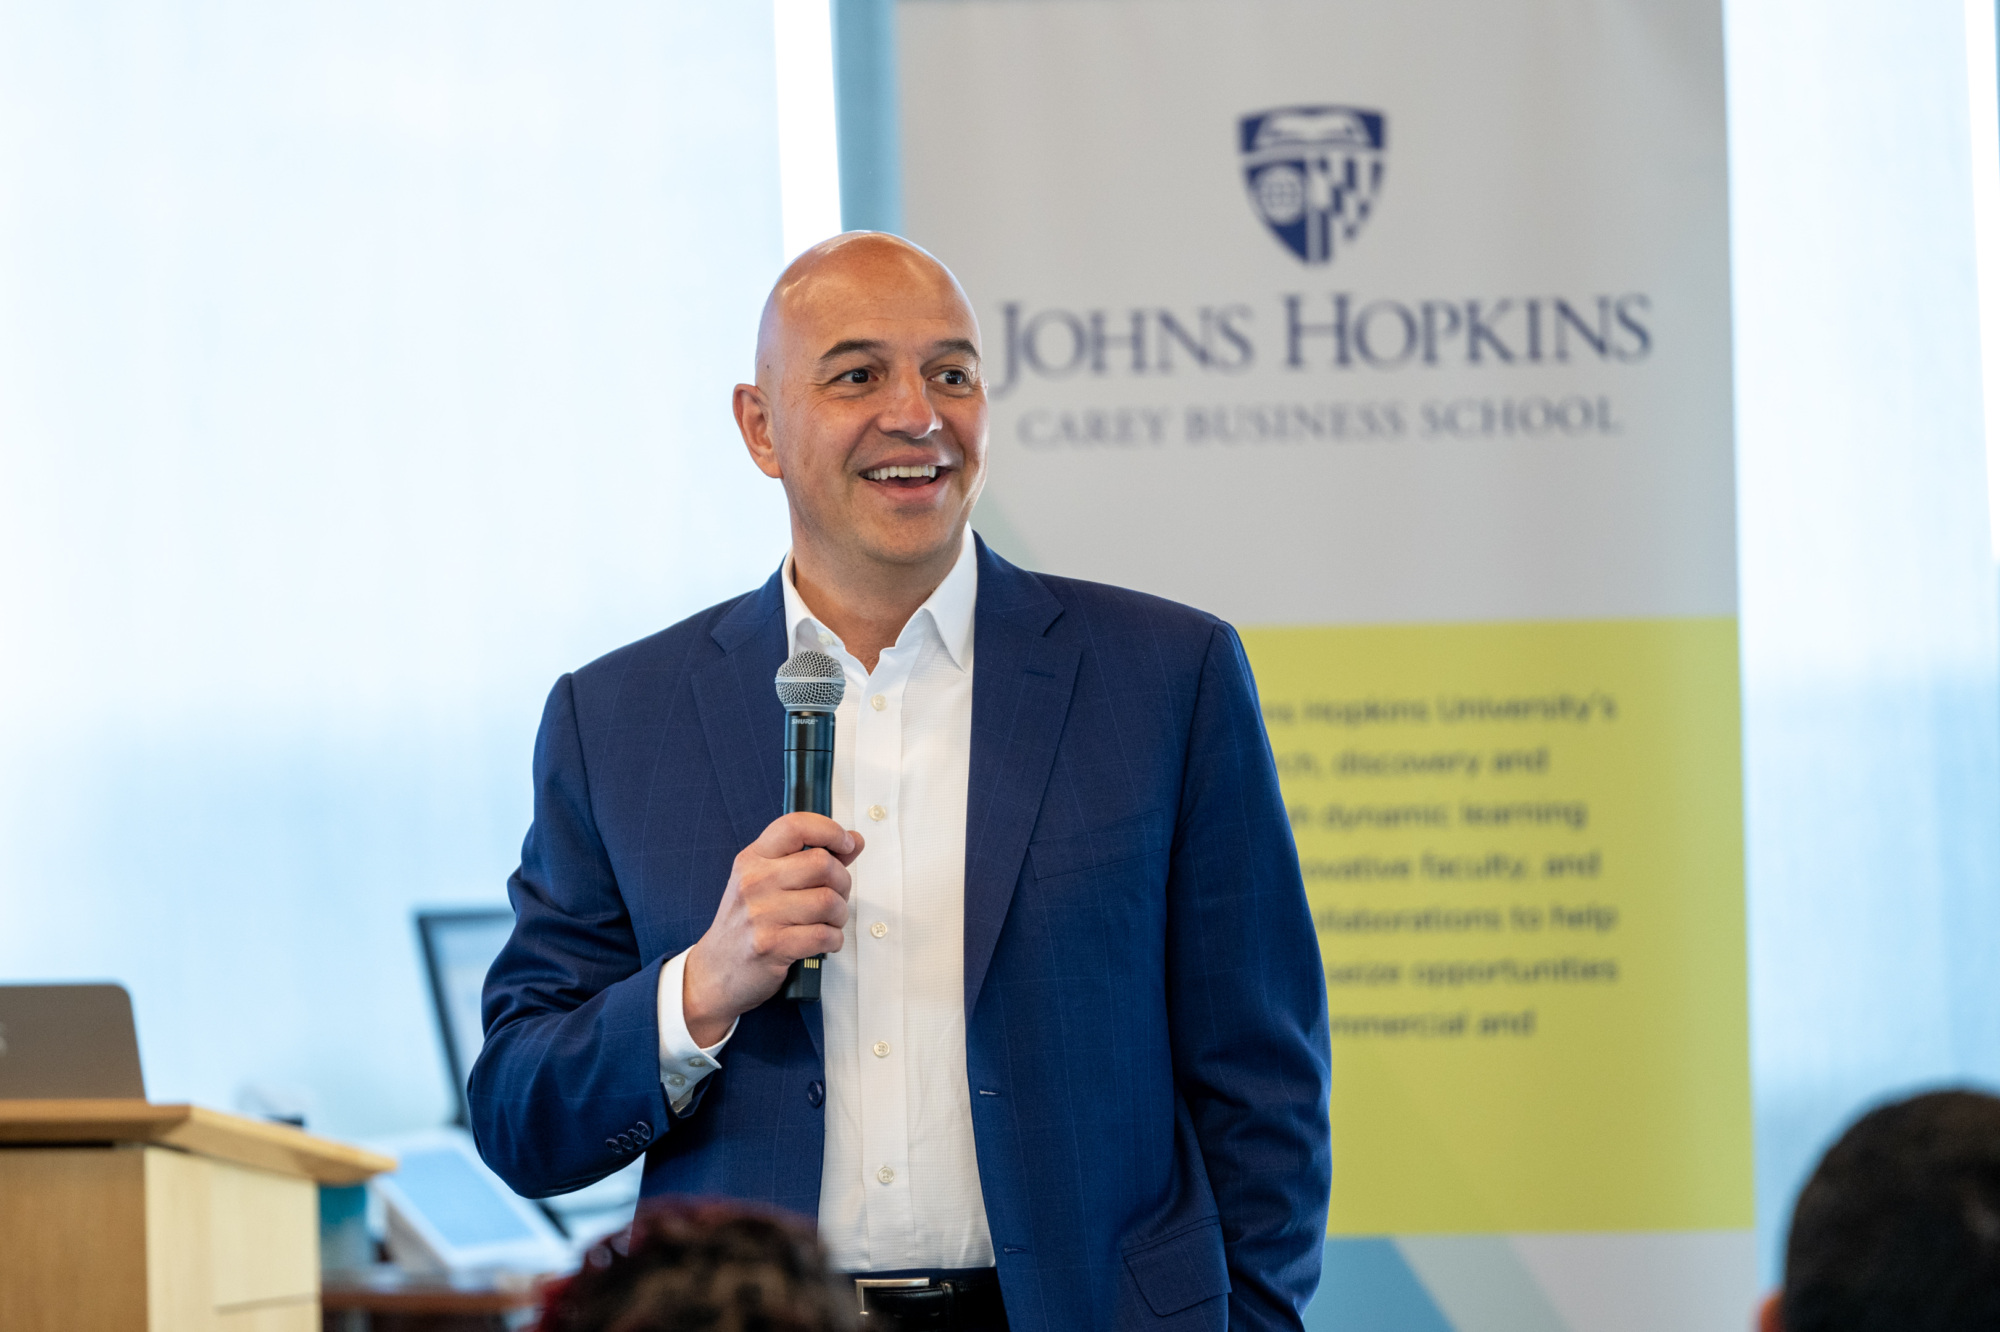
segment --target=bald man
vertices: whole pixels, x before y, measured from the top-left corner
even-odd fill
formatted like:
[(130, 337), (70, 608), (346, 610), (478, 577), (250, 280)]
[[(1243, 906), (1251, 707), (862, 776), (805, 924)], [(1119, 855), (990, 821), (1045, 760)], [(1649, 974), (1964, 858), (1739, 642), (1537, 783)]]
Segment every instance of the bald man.
[[(747, 1199), (815, 1217), (831, 1259), (888, 1327), (1027, 1332), (1294, 1328), (1317, 1283), (1330, 1180), (1327, 1013), (1317, 947), (1250, 674), (1236, 633), (1212, 616), (1138, 593), (1024, 571), (993, 555), (968, 526), (988, 460), (978, 324), (955, 278), (920, 248), (884, 234), (848, 233), (807, 251), (777, 282), (760, 323), (755, 383), (735, 386), (735, 415), (752, 462), (785, 488), (793, 548), (765, 586), (599, 659), (555, 684), (535, 747), (534, 820), (509, 887), (517, 926), (486, 982), (486, 1043), (470, 1079), (473, 1126), (486, 1161), (524, 1195), (568, 1192), (645, 1155), (644, 1190)], [(807, 647), (833, 655), (848, 681), (837, 717), (833, 816), (782, 814), (781, 710), (771, 682), (781, 662)], [(790, 964), (825, 952), (821, 1003), (778, 997)]]

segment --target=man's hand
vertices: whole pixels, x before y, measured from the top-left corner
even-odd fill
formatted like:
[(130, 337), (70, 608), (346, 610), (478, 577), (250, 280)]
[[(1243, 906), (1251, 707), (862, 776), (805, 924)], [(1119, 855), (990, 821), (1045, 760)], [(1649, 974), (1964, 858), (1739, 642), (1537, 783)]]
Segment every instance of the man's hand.
[(841, 949), (852, 884), (848, 867), (862, 851), (865, 839), (823, 816), (802, 812), (782, 815), (737, 856), (712, 925), (690, 951), (684, 969), (682, 1003), (689, 1035), (702, 1047), (721, 1040), (737, 1017), (777, 993), (793, 961)]

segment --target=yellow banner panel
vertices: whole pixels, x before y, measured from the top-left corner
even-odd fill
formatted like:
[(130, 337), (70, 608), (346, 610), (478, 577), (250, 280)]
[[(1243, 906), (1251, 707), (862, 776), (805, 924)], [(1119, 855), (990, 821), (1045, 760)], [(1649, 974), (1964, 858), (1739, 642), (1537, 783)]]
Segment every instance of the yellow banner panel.
[(1747, 1035), (1737, 631), (1733, 617), (1618, 621), (1253, 629), (1242, 634), (1256, 674), (1319, 934), (1332, 1017), (1334, 1174), (1330, 1235), (1734, 1229), (1754, 1224)]

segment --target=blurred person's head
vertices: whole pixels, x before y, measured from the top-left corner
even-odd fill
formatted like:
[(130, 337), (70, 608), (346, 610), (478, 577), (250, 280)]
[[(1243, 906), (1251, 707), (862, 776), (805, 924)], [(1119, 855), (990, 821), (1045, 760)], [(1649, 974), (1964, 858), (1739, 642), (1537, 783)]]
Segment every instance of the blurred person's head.
[(1941, 1091), (1883, 1106), (1862, 1117), (1829, 1149), (1798, 1199), (1787, 1243), (1783, 1287), (1765, 1303), (1760, 1319), (1761, 1332), (1941, 1332), (2000, 1327), (2000, 1098), (1967, 1091)]
[(551, 1289), (544, 1306), (541, 1332), (853, 1332), (857, 1325), (852, 1284), (836, 1281), (810, 1228), (800, 1221), (728, 1202), (659, 1201), (642, 1204), (630, 1227), (591, 1248), (577, 1274)]

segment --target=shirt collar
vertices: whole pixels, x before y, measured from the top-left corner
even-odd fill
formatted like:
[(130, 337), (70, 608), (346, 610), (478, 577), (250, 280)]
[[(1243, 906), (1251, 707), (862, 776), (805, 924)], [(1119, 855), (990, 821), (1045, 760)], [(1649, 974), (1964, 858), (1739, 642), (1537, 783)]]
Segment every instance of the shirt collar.
[[(971, 656), (977, 585), (977, 561), (974, 535), (969, 525), (965, 532), (961, 552), (949, 573), (911, 618), (909, 625), (914, 625), (927, 612), (947, 654), (961, 670), (966, 669)], [(795, 587), (793, 557), (788, 550), (783, 566), (781, 582), (789, 640), (795, 649), (802, 641), (812, 644), (823, 625), (807, 606)], [(908, 624), (898, 638), (899, 646), (909, 631)]]

